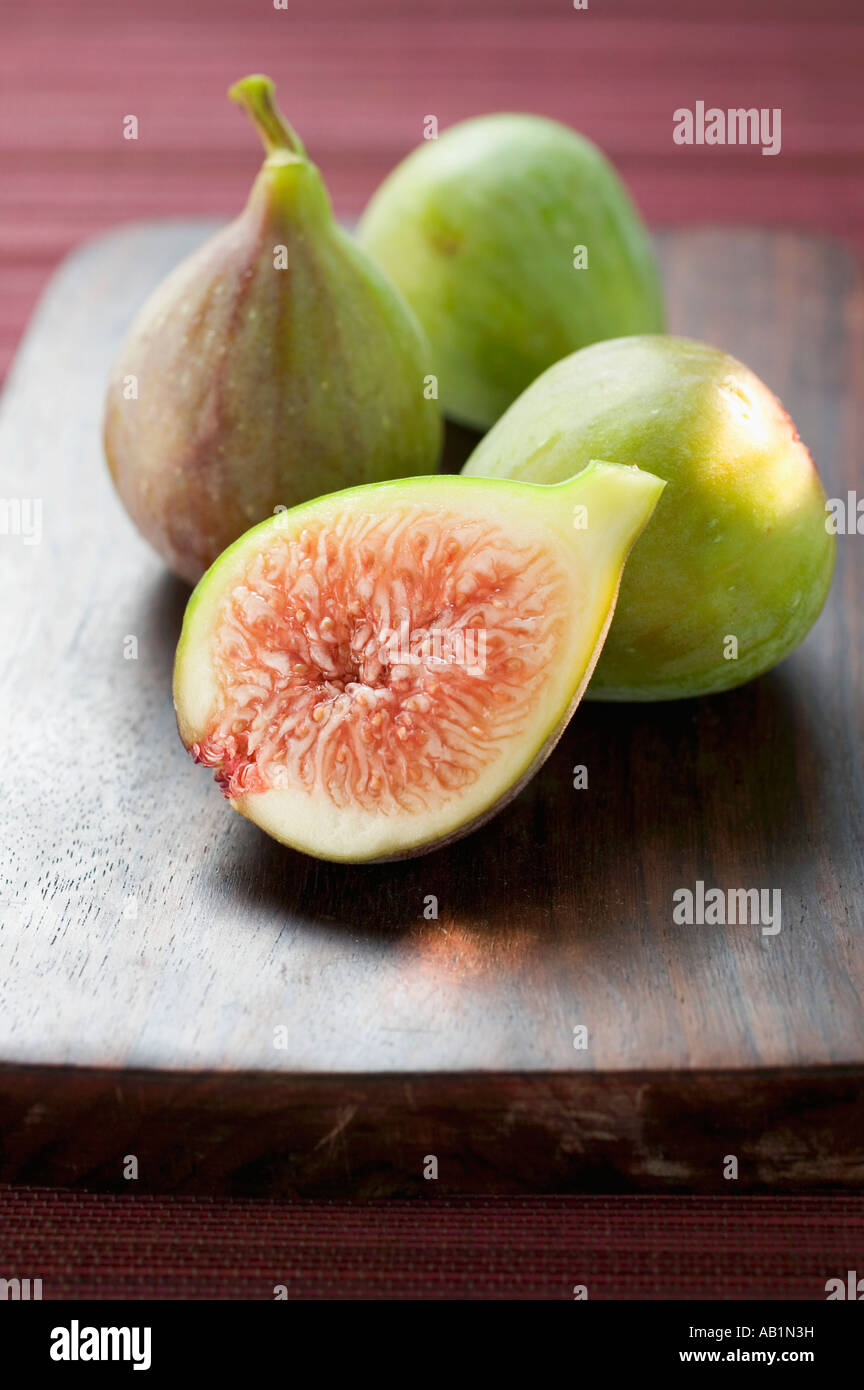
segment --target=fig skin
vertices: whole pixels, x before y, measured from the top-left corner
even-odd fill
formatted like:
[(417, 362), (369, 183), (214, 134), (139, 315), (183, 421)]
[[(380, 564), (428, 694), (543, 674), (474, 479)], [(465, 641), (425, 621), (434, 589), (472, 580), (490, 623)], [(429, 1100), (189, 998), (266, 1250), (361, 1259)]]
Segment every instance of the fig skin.
[[(742, 363), (718, 349), (696, 341), (661, 335), (627, 338), (596, 344), (557, 363), (526, 391), (475, 449), (463, 472), (551, 484), (569, 476), (595, 457), (610, 457), (655, 473), (669, 483), (652, 522), (625, 571), (615, 616), (586, 698), (640, 701), (673, 699), (714, 693), (738, 686), (775, 666), (804, 639), (823, 607), (831, 582), (837, 545), (826, 529), (825, 494), (817, 471), (789, 416), (772, 392)], [(728, 636), (738, 639), (738, 659), (723, 658)]]
[[(563, 124), (527, 114), (499, 114), (468, 120), (423, 143), (392, 172), (370, 201), (358, 229), (359, 240), (403, 292), (425, 329), (433, 351), (443, 411), (450, 419), (486, 430), (541, 372), (565, 355), (599, 339), (664, 330), (664, 316), (658, 270), (647, 230), (622, 181), (596, 146)], [(574, 269), (574, 247), (586, 246), (588, 268)]]
[[(273, 104), (270, 80), (253, 76), (230, 91), (251, 113), (269, 151), (243, 213), (175, 269), (144, 306), (112, 368), (106, 403), (105, 452), (117, 490), (131, 518), (172, 569), (194, 584), (220, 553), (252, 525), (279, 509), (338, 488), (436, 470), (443, 431), (437, 401), (424, 397), (424, 378), (432, 371), (428, 348), (414, 315), (388, 280), (335, 222), (321, 176)], [(124, 386), (130, 375), (137, 379), (137, 399), (125, 399)], [(286, 268), (273, 264), (280, 253)]]

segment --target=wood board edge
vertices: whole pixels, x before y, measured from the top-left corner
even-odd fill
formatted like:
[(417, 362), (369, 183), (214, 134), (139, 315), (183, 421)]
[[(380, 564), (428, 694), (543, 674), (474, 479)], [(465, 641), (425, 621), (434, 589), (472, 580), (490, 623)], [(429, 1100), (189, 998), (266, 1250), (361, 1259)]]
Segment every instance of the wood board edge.
[(0, 1182), (127, 1193), (356, 1198), (635, 1192), (716, 1194), (844, 1191), (864, 1187), (864, 1067), (699, 1072), (386, 1074), (374, 1077), (230, 1073), (119, 1072), (105, 1068), (4, 1067), (0, 1067)]

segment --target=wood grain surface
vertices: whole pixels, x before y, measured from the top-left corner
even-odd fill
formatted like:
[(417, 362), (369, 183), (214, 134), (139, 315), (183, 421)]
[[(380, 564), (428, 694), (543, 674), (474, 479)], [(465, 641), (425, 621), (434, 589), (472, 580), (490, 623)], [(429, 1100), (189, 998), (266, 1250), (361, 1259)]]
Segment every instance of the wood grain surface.
[[(632, 1185), (715, 1190), (724, 1153), (747, 1153), (741, 1187), (822, 1187), (864, 1180), (864, 1017), (861, 604), (864, 536), (840, 536), (836, 585), (814, 633), (784, 666), (740, 690), (706, 700), (631, 707), (584, 704), (551, 759), (519, 799), (475, 836), (420, 860), (374, 867), (329, 866), (280, 847), (228, 809), (210, 778), (188, 760), (175, 731), (170, 692), (172, 657), (188, 589), (166, 574), (120, 510), (100, 455), (99, 426), (107, 364), (139, 301), (207, 228), (197, 224), (133, 226), (83, 248), (63, 268), (41, 306), (7, 386), (0, 411), (1, 495), (42, 499), (42, 544), (0, 536), (0, 717), (7, 736), (0, 815), (5, 881), (0, 889), (0, 1180), (120, 1183), (120, 1159), (137, 1135), (154, 1189), (320, 1192), (568, 1190)], [(660, 244), (674, 327), (738, 352), (781, 395), (818, 460), (830, 497), (857, 487), (864, 390), (864, 301), (858, 268), (838, 246), (784, 232), (669, 232)], [(672, 892), (700, 880), (709, 886), (781, 889), (782, 931), (672, 924)], [(422, 1182), (422, 1157), (448, 1155), (441, 1184)], [(573, 790), (573, 765), (588, 766), (589, 788)], [(573, 1049), (576, 1026), (588, 1028), (588, 1049)], [(438, 899), (438, 920), (423, 917), (428, 894)]]

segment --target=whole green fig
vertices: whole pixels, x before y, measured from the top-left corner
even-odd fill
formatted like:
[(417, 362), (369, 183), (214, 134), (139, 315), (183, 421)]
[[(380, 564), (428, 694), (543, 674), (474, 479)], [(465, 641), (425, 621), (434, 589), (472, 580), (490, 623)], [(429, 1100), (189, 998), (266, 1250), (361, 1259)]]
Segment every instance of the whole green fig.
[(347, 486), (431, 472), (437, 467), (441, 437), (440, 410), (425, 380), (432, 370), (428, 348), (415, 317), (391, 283), (335, 221), (321, 175), (273, 103), (273, 83), (257, 75), (236, 84), (229, 94), (247, 109), (261, 133), (268, 154), (242, 214), (183, 262), (146, 303), (114, 365), (106, 398), (105, 449), (117, 490), (134, 522), (175, 571), (193, 583), (231, 542), (274, 511)]
[(424, 143), (401, 163), (372, 198), (357, 232), (361, 243), (396, 283), (416, 312), (431, 344), (443, 410), (452, 419), (479, 429), (487, 429), (540, 373), (563, 356), (598, 339), (663, 330), (664, 321), (658, 273), (648, 233), (621, 180), (595, 145), (562, 124), (530, 114), (499, 114), (469, 120)]
[(814, 463), (783, 406), (753, 372), (727, 353), (693, 340), (660, 335), (624, 338), (593, 345), (562, 360), (540, 377), (516, 402), (478, 446), (463, 469), (466, 474), (555, 484), (601, 456), (648, 470), (667, 481), (667, 487), (623, 577), (618, 607), (589, 689), (589, 697), (611, 700), (654, 700), (706, 694), (737, 686), (774, 666), (802, 641), (820, 612), (830, 587), (836, 543), (826, 528), (825, 495)]

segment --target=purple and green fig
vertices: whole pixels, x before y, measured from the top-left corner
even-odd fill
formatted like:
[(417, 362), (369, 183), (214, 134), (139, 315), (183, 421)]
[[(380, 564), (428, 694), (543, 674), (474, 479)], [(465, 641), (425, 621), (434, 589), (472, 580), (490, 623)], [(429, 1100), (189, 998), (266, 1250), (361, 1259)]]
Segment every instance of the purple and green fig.
[(468, 476), (490, 476), (549, 484), (569, 477), (596, 457), (609, 457), (654, 473), (668, 482), (651, 525), (627, 565), (613, 622), (587, 697), (609, 700), (659, 700), (707, 694), (738, 686), (776, 665), (804, 639), (821, 611), (831, 583), (836, 543), (826, 529), (825, 496), (818, 472), (789, 415), (767, 386), (741, 362), (711, 345), (658, 334), (597, 343), (558, 362), (525, 391), (477, 447), (463, 469)]
[(664, 319), (658, 270), (648, 232), (618, 174), (594, 144), (560, 123), (531, 114), (498, 114), (464, 121), (421, 145), (392, 172), (373, 197), (358, 228), (359, 241), (389, 275), (415, 311), (430, 341), (443, 412), (454, 421), (482, 430), (488, 428), (539, 374), (563, 356), (600, 339), (663, 331)]
[(194, 583), (227, 546), (277, 508), (290, 508), (314, 496), (349, 486), (436, 470), (442, 425), (434, 393), (424, 385), (432, 371), (428, 347), (414, 316), (394, 286), (334, 220), (326, 187), (297, 136), (275, 107), (270, 79), (253, 75), (236, 84), (229, 94), (249, 112), (268, 151), (243, 213), (176, 268), (144, 306), (114, 364), (106, 399), (105, 450), (118, 493), (138, 528), (177, 573)]

